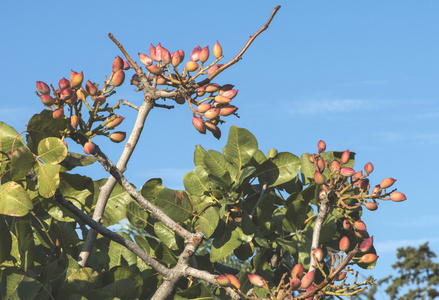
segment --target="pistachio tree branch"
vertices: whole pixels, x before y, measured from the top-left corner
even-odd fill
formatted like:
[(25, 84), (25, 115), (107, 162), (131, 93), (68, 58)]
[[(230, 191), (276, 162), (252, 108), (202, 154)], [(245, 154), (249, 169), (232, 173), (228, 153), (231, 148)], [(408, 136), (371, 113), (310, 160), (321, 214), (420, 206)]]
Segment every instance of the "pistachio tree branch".
[[(132, 131), (130, 135), (119, 160), (116, 167), (120, 170), (125, 170), (128, 162), (137, 144), (144, 126), (145, 121), (154, 104), (153, 101), (149, 101), (145, 100), (140, 108), (139, 108), (137, 117)], [(115, 177), (111, 176), (101, 189), (93, 215), (93, 219), (98, 222), (102, 219), (108, 199), (116, 183)], [(97, 236), (96, 231), (90, 230), (87, 236), (80, 254), (79, 253), (78, 263), (83, 267), (85, 266), (92, 249)]]
[(323, 223), (327, 215), (329, 204), (328, 193), (325, 193), (321, 200), (319, 210), (315, 224), (312, 239), (310, 258), (311, 256), (309, 272), (315, 269), (315, 262), (313, 253), (315, 249), (319, 247), (320, 236), (322, 228)]
[(278, 5), (273, 10), (268, 20), (256, 33), (249, 37), (248, 41), (247, 42), (241, 50), (235, 57), (225, 64), (212, 73), (209, 77), (200, 82), (196, 84), (196, 88), (204, 85), (208, 83), (219, 74), (223, 71), (236, 63), (243, 58), (242, 57), (242, 56), (250, 46), (252, 43), (256, 38), (258, 36), (269, 27), (270, 24), (276, 14), (281, 7), (282, 6)]
[(129, 240), (124, 238), (118, 234), (104, 227), (99, 223), (94, 220), (77, 207), (71, 202), (65, 199), (61, 192), (57, 190), (54, 196), (54, 199), (67, 209), (78, 217), (82, 222), (86, 224), (92, 228), (103, 236), (115, 242), (120, 244), (126, 248), (131, 251), (145, 262), (149, 266), (153, 268), (163, 276), (167, 276), (170, 272), (170, 270), (151, 257), (133, 242)]

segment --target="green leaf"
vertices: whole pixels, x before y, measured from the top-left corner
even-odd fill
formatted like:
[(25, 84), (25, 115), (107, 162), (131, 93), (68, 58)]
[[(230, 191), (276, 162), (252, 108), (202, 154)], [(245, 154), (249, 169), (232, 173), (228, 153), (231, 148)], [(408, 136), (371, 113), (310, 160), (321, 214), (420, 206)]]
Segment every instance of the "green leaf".
[(53, 137), (49, 137), (40, 141), (38, 145), (38, 155), (40, 159), (49, 164), (57, 164), (61, 162), (66, 158), (68, 151), (66, 145), (58, 138)]
[(205, 164), (204, 163), (204, 156), (206, 152), (206, 150), (200, 145), (196, 145), (194, 153), (194, 162), (195, 166), (200, 166), (204, 168), (207, 168)]
[(27, 273), (32, 266), (33, 268), (35, 249), (35, 245), (32, 227), (30, 225), (27, 221), (21, 220), (15, 223), (15, 228), (17, 236), (18, 244), (18, 249), (20, 257), (21, 264), (21, 268)]
[(268, 159), (273, 158), (278, 154), (278, 151), (276, 149), (272, 148), (267, 152), (266, 158)]
[(155, 204), (166, 214), (176, 222), (183, 222), (187, 220), (191, 216), (192, 212), (192, 205), (187, 195), (184, 191), (179, 191), (165, 188), (160, 191), (156, 198)]
[(12, 237), (7, 224), (3, 216), (1, 214), (0, 217), (0, 242), (1, 240), (0, 247), (0, 264), (1, 264), (6, 260), (8, 259), (12, 248)]
[(235, 165), (239, 170), (244, 166), (251, 161), (252, 156), (257, 152), (258, 148), (258, 144), (256, 139), (253, 134), (246, 129), (237, 127), (233, 125), (230, 128), (227, 144), (224, 148), (224, 154), (227, 160)]
[(289, 181), (296, 177), (299, 172), (300, 168), (300, 161), (298, 157), (288, 152), (280, 152), (275, 158), (270, 159), (263, 163), (258, 171), (259, 182), (268, 184), (268, 187), (274, 187)]
[(304, 200), (300, 197), (291, 203), (288, 207), (283, 220), (283, 227), (285, 231), (292, 232), (296, 232), (303, 229), (305, 220), (307, 219), (307, 211), (309, 204), (309, 200)]
[(16, 216), (20, 217), (26, 215), (33, 207), (32, 201), (27, 193), (23, 187), (14, 181), (10, 181), (0, 186), (0, 214), (12, 216)]
[(239, 190), (243, 183), (247, 178), (251, 176), (256, 172), (256, 168), (253, 166), (250, 166), (246, 167), (240, 171), (236, 180), (232, 186), (231, 190), (234, 191)]
[(54, 196), (55, 192), (58, 187), (60, 182), (59, 172), (61, 165), (55, 165), (39, 163), (39, 167), (36, 171), (38, 178), (38, 190), (40, 195), (45, 198), (49, 198)]
[(104, 221), (103, 226), (107, 227), (113, 225), (117, 223), (126, 217), (126, 205), (131, 201), (131, 197), (118, 182), (114, 187), (109, 198), (104, 212), (103, 219)]
[[(139, 273), (135, 271), (131, 268), (127, 266), (114, 266), (107, 272), (104, 275), (103, 281), (105, 285), (114, 283), (124, 279), (130, 279), (134, 284), (135, 289), (139, 292), (141, 291), (142, 283), (143, 285), (143, 280)], [(124, 295), (120, 295), (118, 296), (122, 296)], [(123, 299), (123, 297), (120, 298)]]
[(7, 153), (13, 149), (11, 148), (17, 149), (24, 146), (25, 145), (23, 137), (17, 134), (19, 133), (12, 127), (3, 122), (0, 121), (0, 161), (2, 161), (7, 158), (5, 154), (3, 153)]
[(11, 160), (11, 179), (14, 181), (18, 181), (24, 179), (29, 172), (32, 168), (36, 161), (36, 159), (32, 153), (27, 147), (24, 146), (19, 148), (14, 151)]
[(74, 294), (85, 295), (91, 291), (97, 283), (100, 274), (89, 267), (79, 268), (73, 268), (69, 266), (66, 279), (57, 296), (58, 299), (69, 299), (69, 296)]
[(202, 231), (205, 235), (206, 238), (209, 238), (213, 233), (217, 227), (220, 219), (218, 207), (210, 206), (205, 211), (201, 213), (195, 224), (195, 229), (198, 230)]
[(159, 242), (158, 242), (154, 239), (150, 237), (137, 235), (134, 235), (134, 239), (135, 239), (137, 245), (150, 256), (154, 257), (155, 255), (154, 249), (158, 246)]
[[(93, 196), (95, 188), (94, 188), (92, 179), (88, 177), (76, 174), (72, 174), (60, 172), (60, 181), (59, 188), (65, 199), (70, 201), (76, 206), (91, 216), (91, 212), (93, 204)], [(60, 219), (56, 218), (61, 221)]]
[(142, 187), (140, 192), (144, 198), (153, 203), (154, 203), (155, 199), (160, 191), (166, 187), (162, 187), (162, 179), (160, 178), (152, 178), (147, 181)]
[(33, 115), (28, 124), (27, 129), (28, 134), (27, 138), (28, 146), (33, 153), (37, 153), (37, 147), (40, 141), (47, 137), (54, 137), (61, 138), (61, 134), (60, 132), (64, 131), (67, 127), (65, 120), (61, 119), (54, 119), (52, 110), (44, 110), (39, 114)]
[(159, 243), (159, 244), (155, 249), (155, 254), (158, 259), (164, 263), (167, 264), (173, 265), (177, 263), (177, 258), (175, 254), (163, 243)]
[(157, 222), (155, 223), (154, 224), (154, 231), (161, 242), (163, 242), (169, 249), (174, 250), (178, 250), (179, 248), (177, 244), (176, 236), (174, 232), (161, 222)]
[[(125, 247), (120, 244), (113, 241), (110, 242), (109, 250), (109, 254), (110, 260), (109, 267), (111, 268), (115, 266), (123, 265), (128, 266), (135, 265), (137, 261), (137, 256), (132, 252)], [(123, 232), (118, 232), (118, 234), (128, 240), (132, 241), (132, 240), (129, 235)]]
[(283, 239), (279, 237), (275, 239), (276, 243), (277, 243), (285, 250), (291, 255), (295, 255), (297, 252), (297, 243), (293, 241)]
[(259, 203), (257, 209), (257, 216), (258, 216), (257, 220), (259, 225), (263, 228), (265, 227), (264, 223), (268, 221), (270, 219), (274, 209), (274, 205), (276, 196), (275, 196), (271, 194), (264, 194)]
[(294, 235), (292, 239), (297, 245), (298, 256), (297, 260), (296, 258), (297, 263), (302, 263), (302, 264), (305, 269), (309, 269), (310, 261), (310, 252), (312, 240), (306, 235), (301, 233), (297, 233), (299, 234)]
[(69, 151), (65, 159), (60, 163), (62, 167), (60, 172), (64, 172), (69, 171), (76, 167), (90, 165), (97, 161), (97, 157), (70, 152)]
[(217, 151), (213, 150), (209, 150), (205, 153), (203, 161), (210, 173), (218, 177), (222, 177), (227, 171), (230, 173), (233, 178), (236, 177), (237, 169), (227, 161), (223, 154)]
[(138, 203), (132, 200), (126, 207), (126, 214), (127, 218), (131, 224), (137, 228), (141, 228), (142, 229), (146, 228), (148, 224), (147, 221), (149, 215), (148, 214), (146, 210), (141, 207)]
[(310, 182), (310, 180), (313, 180), (315, 171), (315, 166), (309, 160), (310, 154), (308, 153), (304, 153), (303, 155), (302, 153), (300, 160), (301, 166), (301, 170), (300, 170), (303, 176), (303, 183), (304, 185), (308, 185)]
[(205, 193), (204, 192), (209, 190), (210, 188), (210, 181), (208, 177), (208, 174), (203, 167), (199, 166), (196, 166), (193, 171), (188, 172), (184, 175), (183, 180), (184, 186), (187, 192), (193, 195), (197, 196), (201, 196)]
[(190, 300), (194, 299), (207, 300), (212, 300), (214, 299), (209, 290), (204, 284), (205, 283), (198, 283), (185, 290), (177, 292), (174, 297), (174, 300)]
[(211, 250), (210, 257), (210, 262), (216, 262), (232, 253), (232, 252), (242, 244), (241, 234), (236, 230), (232, 231), (226, 230), (224, 234), (220, 237), (214, 239)]
[[(5, 299), (15, 300), (26, 299), (35, 299), (35, 298), (42, 286), (42, 284), (35, 279), (26, 274), (20, 270), (14, 267), (7, 267), (0, 272), (1, 275), (0, 280), (0, 298)], [(47, 294), (45, 299), (49, 299)]]

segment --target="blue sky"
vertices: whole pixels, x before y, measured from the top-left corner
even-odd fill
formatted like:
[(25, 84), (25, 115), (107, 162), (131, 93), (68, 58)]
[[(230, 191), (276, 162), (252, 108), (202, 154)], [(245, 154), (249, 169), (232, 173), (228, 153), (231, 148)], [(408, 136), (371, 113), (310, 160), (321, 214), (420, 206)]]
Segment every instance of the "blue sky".
[[(250, 36), (264, 23), (277, 3), (283, 5), (268, 30), (258, 37), (240, 62), (215, 79), (219, 84), (232, 83), (241, 91), (233, 101), (239, 108), (240, 119), (229, 117), (221, 129), (225, 138), (231, 124), (249, 129), (258, 139), (260, 149), (266, 152), (272, 148), (297, 154), (316, 151), (317, 140), (325, 140), (329, 150), (350, 150), (357, 153), (358, 169), (371, 160), (375, 167), (370, 181), (377, 184), (385, 177), (397, 178), (396, 187), (409, 198), (403, 203), (382, 203), (377, 212), (366, 212), (364, 217), (380, 257), (378, 265), (371, 273), (380, 278), (391, 271), (390, 265), (395, 259), (395, 248), (403, 246), (416, 246), (428, 240), (432, 249), (439, 254), (438, 218), (439, 200), (434, 184), (439, 165), (437, 157), (439, 144), (439, 61), (438, 22), (439, 2), (360, 1), (224, 1), (220, 2), (196, 1), (126, 1), (79, 1), (66, 3), (61, 1), (8, 1), (3, 4), (0, 13), (2, 73), (0, 83), (0, 119), (22, 131), (31, 116), (44, 108), (34, 93), (36, 80), (57, 84), (61, 77), (69, 78), (71, 69), (84, 72), (86, 78), (99, 83), (109, 74), (114, 57), (121, 54), (106, 34), (112, 32), (136, 60), (138, 52), (148, 53), (149, 45), (160, 43), (169, 50), (184, 49), (187, 55), (196, 45), (212, 47), (217, 40), (221, 43), (226, 60), (233, 58)], [(191, 113), (185, 105), (172, 110), (154, 109), (148, 117), (142, 139), (125, 175), (139, 187), (150, 177), (162, 177), (167, 187), (182, 188), (182, 176), (193, 168), (192, 156), (195, 145), (200, 144), (206, 149), (221, 149), (227, 139), (216, 140), (209, 135), (199, 135), (191, 125)], [(118, 90), (115, 100), (121, 98), (140, 104), (143, 97), (127, 85)], [(116, 161), (123, 146), (97, 139), (112, 160)], [(135, 115), (125, 107), (122, 114), (127, 118), (119, 129), (128, 131), (134, 122), (128, 119)], [(96, 176), (108, 177), (98, 165), (83, 171)], [(70, 143), (70, 151), (82, 151)]]

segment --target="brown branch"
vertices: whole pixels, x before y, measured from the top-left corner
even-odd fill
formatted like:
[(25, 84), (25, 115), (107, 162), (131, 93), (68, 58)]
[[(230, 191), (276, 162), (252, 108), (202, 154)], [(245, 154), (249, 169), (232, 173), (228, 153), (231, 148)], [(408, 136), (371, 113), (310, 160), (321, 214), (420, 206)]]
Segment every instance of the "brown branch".
[(145, 76), (144, 72), (142, 70), (132, 59), (121, 44), (119, 42), (111, 33), (108, 33), (109, 38), (113, 41), (120, 50), (123, 53), (127, 60), (134, 69), (139, 76)]
[(115, 242), (120, 244), (125, 247), (136, 255), (140, 258), (149, 266), (153, 268), (163, 276), (167, 276), (170, 272), (170, 270), (151, 257), (133, 242), (106, 228), (91, 218), (78, 208), (71, 202), (65, 199), (61, 192), (57, 190), (53, 198), (58, 202), (64, 207), (74, 214), (84, 223), (88, 225), (103, 236)]
[(317, 286), (312, 290), (301, 295), (295, 298), (294, 299), (294, 300), (298, 300), (305, 299), (309, 297), (311, 297), (317, 293), (329, 284), (333, 282), (335, 278), (348, 264), (355, 255), (360, 252), (359, 248), (357, 246), (355, 249), (348, 253), (348, 254), (341, 264)]
[(259, 35), (268, 28), (271, 22), (278, 11), (281, 7), (282, 6), (278, 5), (273, 10), (268, 20), (254, 35), (250, 36), (250, 37), (247, 42), (241, 50), (235, 57), (225, 64), (212, 73), (209, 77), (200, 82), (195, 85), (195, 88), (197, 88), (204, 85), (208, 83), (220, 73), (231, 66), (238, 62), (238, 61), (242, 59), (242, 56), (256, 38)]

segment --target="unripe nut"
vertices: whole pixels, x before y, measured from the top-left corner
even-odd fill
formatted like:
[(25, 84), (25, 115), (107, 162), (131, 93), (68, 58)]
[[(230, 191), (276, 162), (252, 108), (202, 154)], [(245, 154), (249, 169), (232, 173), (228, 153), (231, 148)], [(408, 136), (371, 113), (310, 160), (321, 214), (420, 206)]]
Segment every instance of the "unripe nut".
[(301, 278), (303, 274), (304, 269), (302, 264), (300, 263), (299, 263), (295, 265), (292, 270), (291, 275), (292, 278)]
[(339, 249), (344, 252), (347, 252), (349, 250), (350, 246), (350, 241), (348, 237), (347, 236), (343, 236), (345, 237), (342, 237), (339, 243)]
[(340, 160), (341, 165), (345, 164), (349, 161), (350, 155), (350, 154), (349, 150), (345, 150), (347, 151), (344, 151), (341, 157), (341, 162)]
[(399, 202), (403, 201), (407, 199), (405, 195), (403, 193), (399, 192), (393, 192), (390, 196), (390, 200), (394, 201), (395, 202)]
[(359, 262), (361, 263), (370, 264), (376, 262), (376, 261), (378, 258), (377, 254), (369, 253), (362, 256)]
[(374, 168), (373, 164), (371, 162), (367, 162), (369, 163), (365, 164), (364, 169), (367, 174), (369, 174), (373, 172)]
[(117, 87), (123, 84), (125, 78), (125, 74), (123, 70), (121, 69), (120, 69), (114, 74), (113, 79), (113, 81), (112, 82), (115, 87)]
[(223, 275), (220, 275), (216, 277), (216, 280), (220, 286), (227, 287), (231, 286), (231, 282), (229, 278)]
[(60, 119), (64, 117), (64, 109), (62, 108), (60, 108), (54, 111), (53, 112), (53, 119)]
[(360, 251), (364, 253), (369, 251), (373, 244), (373, 236), (366, 239), (360, 244), (359, 249)]
[(212, 108), (210, 109), (204, 113), (204, 117), (207, 119), (213, 119), (217, 117), (220, 113), (220, 109), (216, 108)]
[(117, 132), (114, 132), (109, 136), (111, 141), (117, 143), (119, 143), (125, 140), (126, 136), (126, 132), (119, 131), (115, 131)]
[(51, 91), (49, 86), (45, 83), (41, 81), (37, 81), (36, 84), (37, 89), (41, 94), (46, 95), (50, 94)]
[(374, 202), (366, 202), (365, 205), (366, 208), (371, 211), (374, 211), (378, 209), (378, 204)]
[(94, 149), (95, 147), (95, 145), (91, 142), (86, 142), (83, 147), (84, 153), (88, 155), (90, 155)]
[(396, 179), (390, 178), (386, 178), (380, 183), (380, 187), (383, 189), (385, 189), (391, 187), (396, 181)]
[(209, 110), (210, 108), (211, 110), (211, 104), (209, 103), (203, 103), (199, 105), (198, 104), (197, 110), (198, 112), (203, 113)]
[(185, 67), (188, 72), (192, 72), (198, 69), (199, 66), (198, 66), (197, 62), (191, 60), (187, 62)]
[(206, 132), (206, 128), (203, 121), (198, 117), (194, 117), (192, 120), (193, 125), (200, 133), (205, 134)]
[(305, 289), (309, 287), (313, 283), (315, 276), (315, 270), (312, 270), (303, 276), (301, 280), (301, 288)]
[(258, 287), (264, 287), (265, 285), (265, 281), (261, 276), (254, 274), (248, 274), (249, 281), (254, 285)]
[(230, 281), (232, 286), (237, 289), (239, 290), (241, 286), (241, 284), (237, 277), (231, 274), (227, 274), (225, 275)]

